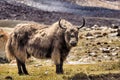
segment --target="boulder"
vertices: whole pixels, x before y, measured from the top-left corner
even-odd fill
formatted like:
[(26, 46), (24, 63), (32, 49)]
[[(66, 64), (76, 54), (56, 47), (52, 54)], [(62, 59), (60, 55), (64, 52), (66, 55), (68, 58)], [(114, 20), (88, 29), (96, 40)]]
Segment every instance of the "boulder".
[(120, 27), (117, 31), (117, 36), (120, 36)]
[(108, 48), (102, 48), (101, 51), (102, 49), (102, 53), (110, 53), (110, 49)]
[(89, 32), (86, 34), (86, 37), (91, 36), (93, 36), (93, 34)]
[(88, 54), (90, 55), (88, 56), (96, 57), (98, 55), (96, 53), (92, 52)]
[(112, 24), (112, 28), (114, 29), (118, 29), (119, 28), (119, 24)]

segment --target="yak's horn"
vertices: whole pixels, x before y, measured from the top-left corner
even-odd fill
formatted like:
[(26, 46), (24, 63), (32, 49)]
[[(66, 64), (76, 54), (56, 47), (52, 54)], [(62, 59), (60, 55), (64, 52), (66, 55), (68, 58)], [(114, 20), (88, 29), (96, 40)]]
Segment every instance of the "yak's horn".
[(59, 27), (63, 29), (66, 29), (66, 27), (61, 24), (61, 20), (63, 19), (60, 19), (59, 22)]
[(77, 28), (79, 29), (85, 26), (85, 19), (83, 17), (83, 24)]

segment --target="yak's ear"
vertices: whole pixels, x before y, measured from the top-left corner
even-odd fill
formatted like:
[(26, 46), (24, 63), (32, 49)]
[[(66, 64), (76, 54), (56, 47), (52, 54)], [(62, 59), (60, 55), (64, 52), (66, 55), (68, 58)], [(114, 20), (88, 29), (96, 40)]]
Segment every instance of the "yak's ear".
[(66, 25), (65, 27), (64, 24), (63, 25), (62, 20), (63, 20), (65, 19), (60, 19), (58, 23), (60, 28), (65, 29), (66, 29)]
[(77, 28), (79, 29), (85, 26), (85, 19), (83, 17), (83, 24)]

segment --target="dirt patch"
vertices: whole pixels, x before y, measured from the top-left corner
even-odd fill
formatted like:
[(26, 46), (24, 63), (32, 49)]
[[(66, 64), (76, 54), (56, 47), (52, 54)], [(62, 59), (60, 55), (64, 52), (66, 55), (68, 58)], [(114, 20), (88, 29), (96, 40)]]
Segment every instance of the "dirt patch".
[(107, 74), (93, 75), (88, 75), (84, 73), (81, 72), (81, 73), (76, 74), (73, 76), (67, 79), (70, 80), (120, 80), (120, 74), (113, 74), (111, 73)]

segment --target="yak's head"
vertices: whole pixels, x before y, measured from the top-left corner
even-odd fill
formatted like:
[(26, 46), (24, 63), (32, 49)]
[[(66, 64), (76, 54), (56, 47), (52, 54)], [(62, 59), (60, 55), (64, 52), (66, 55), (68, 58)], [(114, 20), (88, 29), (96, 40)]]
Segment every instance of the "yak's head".
[(69, 22), (63, 19), (61, 19), (59, 20), (59, 24), (60, 28), (64, 29), (65, 30), (64, 34), (65, 40), (69, 47), (73, 47), (76, 46), (76, 45), (78, 41), (78, 35), (79, 29), (83, 27), (85, 24), (85, 20), (83, 17), (83, 24), (81, 26), (77, 27), (74, 26)]

